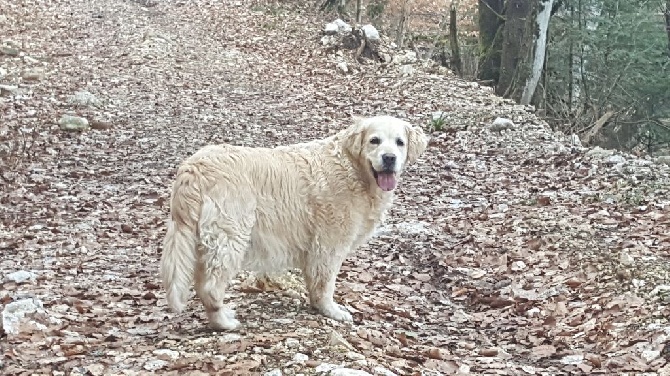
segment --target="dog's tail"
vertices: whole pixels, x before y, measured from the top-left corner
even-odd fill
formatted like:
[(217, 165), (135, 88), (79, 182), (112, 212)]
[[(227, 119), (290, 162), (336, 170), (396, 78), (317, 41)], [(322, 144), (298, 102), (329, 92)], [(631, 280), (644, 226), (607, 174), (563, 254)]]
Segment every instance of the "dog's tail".
[(166, 235), (164, 239), (161, 260), (160, 275), (167, 293), (168, 307), (178, 313), (182, 311), (187, 301), (197, 259), (197, 231), (202, 202), (198, 172), (192, 167), (185, 165), (178, 170), (172, 193), (170, 205), (171, 214)]

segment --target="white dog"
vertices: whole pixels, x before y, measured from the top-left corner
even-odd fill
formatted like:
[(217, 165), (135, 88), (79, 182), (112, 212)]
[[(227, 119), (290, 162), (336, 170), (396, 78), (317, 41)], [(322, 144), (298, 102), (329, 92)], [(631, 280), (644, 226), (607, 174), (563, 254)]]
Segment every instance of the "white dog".
[(188, 299), (191, 284), (194, 280), (196, 293), (204, 305), (211, 327), (218, 329), (236, 329), (240, 324), (232, 310), (223, 304), (224, 290), (240, 270), (258, 271), (262, 274), (300, 267), (305, 279), (311, 305), (327, 317), (342, 321), (352, 321), (352, 315), (348, 311), (334, 302), (335, 280), (344, 259), (356, 247), (367, 241), (390, 207), (400, 175), (407, 164), (415, 162), (426, 148), (428, 139), (420, 128), (388, 115), (368, 118), (356, 118), (353, 125), (326, 139), (270, 149), (222, 145), (206, 146), (185, 161), (178, 170), (171, 197), (171, 218), (163, 244), (161, 274), (170, 308), (179, 313)]

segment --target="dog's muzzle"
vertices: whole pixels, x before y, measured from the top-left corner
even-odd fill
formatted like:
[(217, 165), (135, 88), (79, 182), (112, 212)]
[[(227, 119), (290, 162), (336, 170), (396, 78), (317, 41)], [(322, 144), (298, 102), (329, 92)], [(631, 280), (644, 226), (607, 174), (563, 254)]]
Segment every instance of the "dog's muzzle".
[(391, 191), (396, 188), (397, 184), (396, 161), (398, 160), (394, 154), (382, 154), (382, 170), (380, 171), (375, 170), (371, 165), (371, 167), (374, 177), (379, 187), (384, 191)]

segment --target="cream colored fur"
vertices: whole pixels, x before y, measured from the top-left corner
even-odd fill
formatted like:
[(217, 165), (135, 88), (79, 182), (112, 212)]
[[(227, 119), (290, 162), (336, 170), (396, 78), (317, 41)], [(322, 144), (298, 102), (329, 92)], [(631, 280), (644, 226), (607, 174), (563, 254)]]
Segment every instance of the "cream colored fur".
[[(204, 306), (211, 326), (218, 329), (235, 329), (239, 324), (232, 309), (224, 306), (224, 292), (230, 281), (241, 269), (267, 274), (292, 268), (300, 268), (304, 276), (311, 305), (326, 316), (336, 320), (349, 321), (353, 318), (348, 311), (334, 302), (335, 280), (344, 259), (354, 249), (366, 241), (383, 219), (393, 200), (393, 191), (383, 191), (378, 185), (373, 170), (392, 169), (399, 177), (407, 163), (414, 163), (427, 146), (427, 138), (421, 129), (394, 117), (381, 116), (369, 118), (356, 118), (353, 125), (326, 139), (270, 149), (222, 145), (206, 146), (187, 159), (178, 170), (171, 197), (171, 216), (164, 241), (160, 270), (170, 309), (180, 313), (188, 299), (191, 282)], [(383, 166), (382, 155), (396, 155), (396, 164)]]

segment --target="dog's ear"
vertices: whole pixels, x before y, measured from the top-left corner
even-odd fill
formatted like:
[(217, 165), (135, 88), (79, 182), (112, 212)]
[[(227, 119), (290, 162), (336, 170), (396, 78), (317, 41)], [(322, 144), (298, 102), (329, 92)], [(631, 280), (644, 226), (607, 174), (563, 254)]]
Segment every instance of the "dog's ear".
[(357, 158), (362, 153), (363, 149), (364, 135), (366, 126), (364, 123), (365, 118), (356, 116), (352, 116), (353, 124), (343, 131), (341, 138), (341, 144), (343, 149), (354, 158)]
[(408, 134), (407, 163), (410, 164), (415, 163), (418, 158), (425, 150), (427, 146), (429, 140), (428, 136), (424, 134), (423, 129), (419, 126), (408, 126)]

